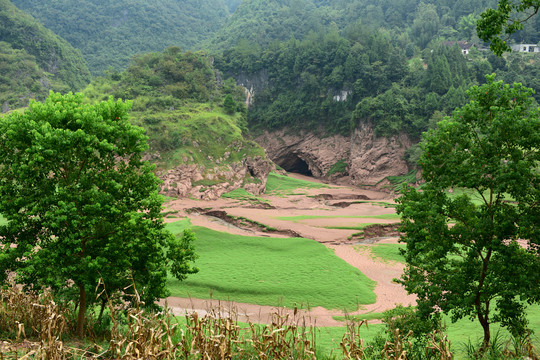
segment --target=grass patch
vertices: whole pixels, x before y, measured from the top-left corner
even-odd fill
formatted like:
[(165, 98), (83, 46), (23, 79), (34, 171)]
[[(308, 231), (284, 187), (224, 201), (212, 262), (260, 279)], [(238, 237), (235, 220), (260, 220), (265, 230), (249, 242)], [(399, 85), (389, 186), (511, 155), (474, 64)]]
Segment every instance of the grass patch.
[[(237, 236), (200, 227), (193, 227), (197, 237), (195, 245), (200, 258), (196, 262), (200, 272), (191, 276), (183, 283), (171, 278), (168, 282), (172, 295), (182, 297), (211, 298), (265, 305), (281, 305), (291, 307), (295, 304), (305, 304), (333, 309), (356, 310), (360, 304), (374, 303), (376, 298), (373, 292), (375, 283), (358, 270), (337, 257), (334, 253), (323, 245), (312, 240), (300, 238), (273, 238)], [(188, 224), (185, 220), (166, 225), (174, 233), (180, 233)]]
[(8, 220), (5, 218), (0, 214), (0, 226), (5, 225), (8, 223)]
[(360, 239), (364, 239), (364, 231), (359, 231), (361, 232), (354, 233), (347, 237), (349, 238), (346, 239), (350, 240), (354, 238), (355, 237), (359, 238)]
[(371, 246), (371, 250), (372, 254), (376, 257), (387, 261), (391, 261), (404, 263), (405, 260), (402, 254), (401, 256), (400, 250), (405, 248), (405, 244), (378, 244), (380, 245)]
[(353, 248), (357, 251), (366, 254), (366, 253), (370, 256), (375, 260), (385, 262), (397, 262), (404, 263), (405, 261), (403, 256), (401, 255), (400, 250), (405, 248), (405, 244), (379, 244), (370, 246), (362, 245), (358, 245)]
[(273, 195), (294, 195), (295, 190), (300, 189), (313, 189), (330, 188), (330, 186), (323, 184), (308, 181), (294, 178), (286, 176), (271, 172), (268, 176), (266, 187), (266, 193)]
[(239, 188), (224, 194), (220, 197), (225, 198), (232, 199), (240, 201), (245, 201), (253, 204), (254, 203), (265, 203), (269, 204), (271, 203), (267, 200), (262, 198), (254, 195), (250, 193), (243, 188)]
[(401, 215), (395, 214), (381, 214), (383, 215), (359, 216), (338, 216), (328, 215), (330, 216), (322, 215), (311, 215), (289, 216), (277, 217), (277, 219), (287, 221), (291, 221), (296, 223), (303, 220), (318, 219), (324, 219), (345, 218), (372, 219), (395, 220), (399, 220)]
[(365, 229), (366, 227), (374, 225), (378, 225), (374, 223), (363, 223), (355, 226), (324, 226), (324, 228), (329, 229), (348, 230), (358, 230), (360, 231)]

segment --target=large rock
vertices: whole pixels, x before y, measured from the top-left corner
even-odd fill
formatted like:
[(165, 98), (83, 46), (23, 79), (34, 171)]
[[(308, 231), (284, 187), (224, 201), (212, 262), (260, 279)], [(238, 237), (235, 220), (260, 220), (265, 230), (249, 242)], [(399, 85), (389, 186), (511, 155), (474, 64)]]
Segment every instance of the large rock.
[[(406, 134), (402, 134), (388, 138), (375, 136), (372, 126), (368, 124), (361, 124), (350, 136), (336, 135), (321, 138), (312, 132), (294, 132), (287, 129), (271, 132), (265, 132), (255, 140), (266, 150), (270, 159), (283, 168), (288, 171), (303, 173), (319, 178), (324, 178), (335, 181), (341, 180), (358, 186), (363, 185), (382, 185), (382, 180), (389, 176), (395, 176), (407, 174), (409, 169), (404, 157), (405, 151), (413, 144)], [(347, 163), (346, 172), (330, 172), (340, 162)]]
[(251, 193), (258, 195), (264, 192), (269, 172), (274, 168), (274, 165), (269, 161), (261, 157), (245, 158), (242, 162), (227, 164), (217, 165), (213, 168), (205, 168), (204, 166), (195, 164), (181, 164), (174, 168), (157, 174), (163, 181), (160, 193), (173, 197), (190, 197), (198, 199), (209, 200), (217, 199), (223, 194), (239, 188), (244, 188)]

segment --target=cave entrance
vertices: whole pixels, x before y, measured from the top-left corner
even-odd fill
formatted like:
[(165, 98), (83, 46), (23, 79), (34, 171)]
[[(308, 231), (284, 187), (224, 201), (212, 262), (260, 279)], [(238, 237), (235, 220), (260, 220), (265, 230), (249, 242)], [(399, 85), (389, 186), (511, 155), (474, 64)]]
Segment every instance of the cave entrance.
[(307, 176), (313, 176), (313, 174), (309, 167), (309, 166), (306, 162), (296, 155), (292, 154), (286, 158), (280, 159), (282, 160), (276, 163), (288, 172), (296, 173)]

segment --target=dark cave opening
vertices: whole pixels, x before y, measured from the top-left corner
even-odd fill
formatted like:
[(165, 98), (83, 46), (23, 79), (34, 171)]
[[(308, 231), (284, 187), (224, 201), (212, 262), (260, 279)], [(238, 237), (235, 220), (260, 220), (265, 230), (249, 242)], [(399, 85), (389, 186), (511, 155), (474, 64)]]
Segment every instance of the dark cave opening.
[(310, 169), (308, 164), (303, 160), (299, 157), (295, 155), (290, 155), (289, 157), (281, 159), (282, 160), (276, 163), (288, 172), (295, 173), (308, 176), (314, 176)]

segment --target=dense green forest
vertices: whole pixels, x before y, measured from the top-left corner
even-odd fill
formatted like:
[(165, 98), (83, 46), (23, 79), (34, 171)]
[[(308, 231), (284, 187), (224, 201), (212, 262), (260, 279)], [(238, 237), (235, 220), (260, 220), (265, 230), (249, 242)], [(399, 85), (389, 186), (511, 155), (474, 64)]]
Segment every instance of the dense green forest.
[[(231, 80), (223, 82), (220, 73), (212, 67), (212, 58), (201, 52), (184, 52), (180, 47), (171, 47), (160, 53), (152, 53), (136, 56), (124, 72), (110, 72), (104, 77), (97, 77), (83, 92), (90, 103), (106, 99), (111, 96), (117, 99), (133, 99), (131, 121), (147, 130), (151, 152), (160, 152), (160, 168), (169, 168), (181, 163), (191, 162), (201, 164), (215, 165), (214, 159), (225, 158), (223, 163), (238, 161), (248, 154), (253, 155), (264, 155), (263, 150), (253, 142), (244, 139), (246, 128), (246, 108), (243, 102), (244, 92)], [(234, 147), (235, 151), (226, 149), (230, 146)]]
[(153, 2), (138, 0), (123, 0), (114, 2), (85, 0), (81, 1), (63, 0), (50, 1), (32, 0), (14, 0), (14, 4), (40, 20), (45, 25), (81, 51), (85, 58), (92, 73), (101, 74), (110, 67), (119, 70), (124, 69), (132, 57), (137, 54), (158, 51), (173, 45), (189, 49), (194, 48), (202, 41), (211, 37), (227, 21), (228, 9), (223, 0), (169, 0)]
[[(386, 136), (405, 131), (414, 139), (466, 101), (465, 90), (472, 85), (485, 82), (484, 75), (494, 72), (507, 83), (517, 81), (540, 91), (538, 76), (540, 65), (537, 55), (510, 54), (500, 59), (489, 52), (475, 34), (476, 19), (484, 8), (495, 5), (495, 1), (472, 2), (462, 1), (380, 1), (376, 3), (364, 1), (273, 1), (269, 2), (247, 1), (242, 3), (219, 36), (213, 40), (225, 48), (216, 59), (216, 66), (245, 85), (255, 87), (255, 98), (248, 115), (250, 127), (255, 130), (280, 128), (286, 126), (295, 128), (318, 129), (323, 133), (349, 133), (361, 122), (373, 123), (377, 135)], [(517, 40), (536, 42), (540, 39), (535, 20), (527, 24)], [(469, 54), (464, 55), (456, 40), (475, 45)]]
[[(326, 0), (254, 0), (242, 2), (225, 26), (219, 32), (212, 41), (212, 48), (225, 49), (238, 44), (241, 39), (265, 47), (275, 40), (286, 41), (292, 36), (302, 38), (312, 31), (321, 31), (335, 23), (342, 32), (361, 24), (369, 27), (374, 33), (380, 28), (400, 30), (393, 35), (400, 38), (402, 44), (412, 43), (423, 49), (430, 41), (436, 41), (441, 38), (448, 40), (471, 40), (474, 36), (475, 21), (486, 7), (496, 5), (496, 0), (467, 1), (433, 0), (383, 0), (379, 1), (353, 0), (330, 1)], [(534, 30), (534, 24), (529, 24), (526, 32), (522, 32), (520, 41), (532, 41), (539, 34)]]
[(65, 92), (80, 90), (90, 82), (90, 74), (84, 60), (79, 51), (75, 49), (65, 41), (44, 27), (37, 21), (29, 15), (18, 9), (9, 0), (0, 0), (0, 56), (2, 60), (0, 64), (0, 100), (3, 111), (27, 105), (30, 98), (42, 99), (52, 90)]
[(292, 39), (281, 43), (276, 42), (262, 51), (257, 45), (244, 42), (223, 52), (216, 65), (230, 75), (256, 78), (264, 76), (268, 85), (256, 93), (254, 103), (249, 112), (249, 120), (252, 128), (266, 129), (279, 128), (284, 126), (306, 128), (322, 127), (324, 131), (347, 133), (357, 126), (359, 121), (371, 121), (379, 135), (391, 135), (404, 130), (415, 138), (465, 101), (465, 90), (473, 84), (484, 83), (484, 75), (495, 71), (507, 82), (519, 81), (539, 90), (538, 73), (540, 62), (536, 57), (512, 54), (506, 58), (498, 58), (491, 54), (474, 50), (467, 56), (463, 56), (458, 45), (435, 44), (421, 51), (416, 47), (411, 58), (390, 31), (371, 32), (369, 27), (359, 25), (343, 37), (335, 30), (325, 33), (311, 33), (303, 40)]

